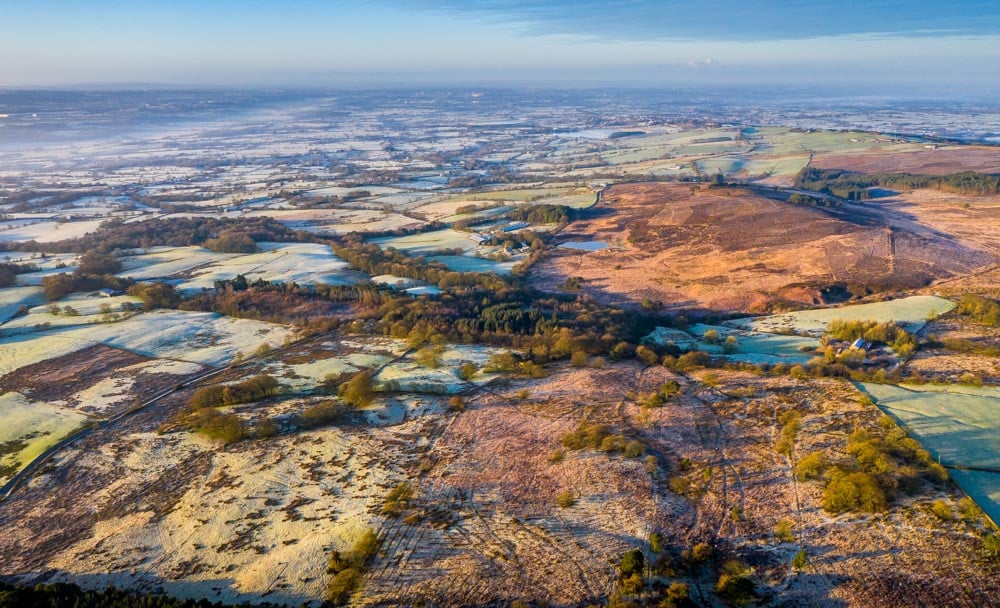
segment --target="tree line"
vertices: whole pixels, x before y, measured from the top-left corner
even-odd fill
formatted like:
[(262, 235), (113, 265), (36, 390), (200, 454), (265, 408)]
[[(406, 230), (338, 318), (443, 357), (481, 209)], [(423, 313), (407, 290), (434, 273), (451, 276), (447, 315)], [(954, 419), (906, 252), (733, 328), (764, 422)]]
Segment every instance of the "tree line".
[(796, 177), (794, 183), (795, 187), (828, 194), (848, 200), (866, 200), (872, 198), (869, 188), (878, 187), (904, 190), (922, 188), (929, 188), (966, 195), (981, 196), (1000, 194), (1000, 176), (983, 174), (969, 171), (942, 176), (906, 173), (879, 173), (865, 174), (839, 169), (820, 169), (806, 166)]
[(52, 253), (81, 253), (92, 251), (99, 253), (164, 246), (178, 247), (189, 246), (203, 246), (214, 251), (229, 253), (251, 253), (257, 250), (256, 243), (266, 241), (295, 242), (300, 240), (298, 234), (283, 224), (271, 218), (229, 218), (197, 217), (193, 218), (159, 218), (146, 221), (128, 223), (118, 218), (102, 223), (95, 231), (79, 237), (48, 243), (39, 243), (35, 241), (15, 242), (0, 242), (0, 251), (42, 251)]

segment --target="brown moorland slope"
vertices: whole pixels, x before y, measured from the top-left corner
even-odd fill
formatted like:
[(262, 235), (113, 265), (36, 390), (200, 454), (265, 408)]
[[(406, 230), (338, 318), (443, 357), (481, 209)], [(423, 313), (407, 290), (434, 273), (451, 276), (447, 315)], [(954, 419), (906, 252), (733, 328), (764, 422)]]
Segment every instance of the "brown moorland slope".
[(974, 171), (982, 173), (1000, 173), (1000, 148), (985, 146), (961, 146), (939, 149), (887, 154), (882, 152), (816, 155), (810, 163), (811, 167), (823, 169), (843, 169), (865, 173), (902, 172), (935, 175), (945, 175), (967, 171)]
[[(437, 397), (420, 397), (433, 406), (410, 410), (412, 417), (390, 424), (355, 419), (325, 428), (292, 430), (223, 447), (178, 431), (156, 432), (163, 418), (183, 403), (182, 395), (86, 439), (0, 509), (0, 549), (6, 574), (24, 583), (70, 581), (94, 588), (107, 585), (217, 600), (317, 605), (330, 576), (325, 569), (332, 549), (342, 550), (359, 530), (372, 526), (382, 541), (353, 606), (495, 606), (520, 601), (575, 607), (600, 602), (622, 589), (614, 567), (624, 552), (638, 547), (653, 561), (652, 532), (662, 535), (659, 582), (684, 581), (699, 606), (721, 605), (713, 590), (728, 559), (745, 562), (763, 606), (817, 605), (842, 607), (985, 606), (1000, 593), (997, 565), (984, 558), (979, 522), (935, 517), (932, 500), (958, 513), (962, 496), (952, 485), (923, 481), (913, 494), (899, 494), (885, 512), (831, 515), (822, 509), (823, 481), (796, 481), (791, 463), (817, 449), (834, 461), (847, 460), (847, 438), (857, 427), (879, 433), (878, 412), (848, 383), (832, 379), (808, 380), (718, 370), (681, 373), (622, 361), (596, 369), (551, 365), (547, 379), (504, 379), (468, 395), (464, 412), (449, 412)], [(566, 446), (563, 440), (586, 420), (637, 446), (635, 452)], [(781, 417), (792, 410), (802, 417), (791, 460), (776, 449)], [(652, 392), (671, 380), (680, 386), (667, 405), (645, 412), (630, 395)], [(279, 417), (300, 398), (238, 406), (239, 415)], [(413, 495), (393, 517), (384, 510), (389, 492), (402, 479), (411, 480)], [(712, 552), (706, 560), (684, 557), (701, 542)], [(801, 572), (789, 566), (800, 548), (809, 556)], [(564, 492), (573, 500), (559, 506)]]
[(970, 243), (961, 243), (941, 231), (924, 227), (903, 212), (887, 215), (874, 203), (825, 209), (793, 205), (741, 189), (693, 189), (687, 184), (647, 183), (614, 186), (588, 217), (571, 223), (559, 234), (562, 241), (606, 241), (611, 247), (593, 253), (562, 249), (533, 268), (535, 283), (545, 290), (559, 291), (569, 277), (582, 277), (581, 288), (603, 303), (635, 303), (647, 298), (667, 303), (671, 308), (709, 308), (719, 310), (764, 311), (778, 304), (822, 304), (827, 289), (836, 285), (860, 292), (920, 287), (940, 278), (960, 275), (992, 263), (994, 256)]

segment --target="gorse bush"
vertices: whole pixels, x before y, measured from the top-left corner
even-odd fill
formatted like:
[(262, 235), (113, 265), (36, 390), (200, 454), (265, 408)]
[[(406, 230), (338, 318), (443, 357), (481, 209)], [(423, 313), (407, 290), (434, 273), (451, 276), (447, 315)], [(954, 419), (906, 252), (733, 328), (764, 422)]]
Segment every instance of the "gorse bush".
[(195, 410), (211, 407), (225, 406), (251, 402), (276, 395), (280, 388), (280, 383), (273, 377), (266, 375), (258, 375), (233, 385), (215, 385), (202, 387), (196, 390), (189, 401), (189, 406)]
[(328, 584), (325, 599), (329, 603), (339, 606), (347, 604), (351, 596), (359, 587), (363, 579), (364, 571), (368, 564), (377, 552), (380, 542), (374, 530), (366, 529), (357, 538), (351, 548), (342, 553), (335, 551), (331, 554), (326, 573), (335, 575)]
[(976, 295), (968, 294), (961, 297), (957, 310), (959, 314), (968, 316), (977, 322), (985, 324), (994, 327), (1000, 327), (1000, 302)]

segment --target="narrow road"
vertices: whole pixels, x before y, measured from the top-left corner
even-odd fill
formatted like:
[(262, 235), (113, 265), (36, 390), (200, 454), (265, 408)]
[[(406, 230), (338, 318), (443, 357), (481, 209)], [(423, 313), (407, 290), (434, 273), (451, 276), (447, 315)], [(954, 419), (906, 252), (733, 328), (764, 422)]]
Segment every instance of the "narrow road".
[(215, 376), (258, 360), (265, 359), (302, 345), (305, 341), (317, 338), (314, 336), (305, 340), (298, 341), (256, 357), (251, 356), (238, 365), (209, 369), (154, 395), (136, 406), (95, 424), (92, 423), (61, 440), (44, 451), (0, 488), (0, 503), (5, 502), (21, 487), (29, 481), (49, 462), (60, 452), (98, 430), (105, 429), (124, 419), (144, 410), (172, 394)]

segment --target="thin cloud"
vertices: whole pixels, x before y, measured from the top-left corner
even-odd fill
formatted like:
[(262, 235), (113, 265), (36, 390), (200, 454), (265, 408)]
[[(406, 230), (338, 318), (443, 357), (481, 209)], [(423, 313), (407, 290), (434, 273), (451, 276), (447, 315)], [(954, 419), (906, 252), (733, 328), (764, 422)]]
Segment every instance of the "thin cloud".
[(986, 35), (1000, 33), (1000, 5), (995, 1), (970, 0), (943, 5), (939, 0), (871, 0), (846, 6), (842, 0), (815, 0), (811, 2), (793, 2), (785, 0), (719, 0), (709, 3), (668, 0), (627, 0), (613, 3), (591, 0), (445, 0), (433, 2), (390, 2), (396, 6), (421, 6), (428, 10), (514, 26), (531, 35), (568, 34), (614, 40), (734, 40), (747, 41), (807, 39), (815, 37), (872, 34), (887, 36), (927, 36)]

